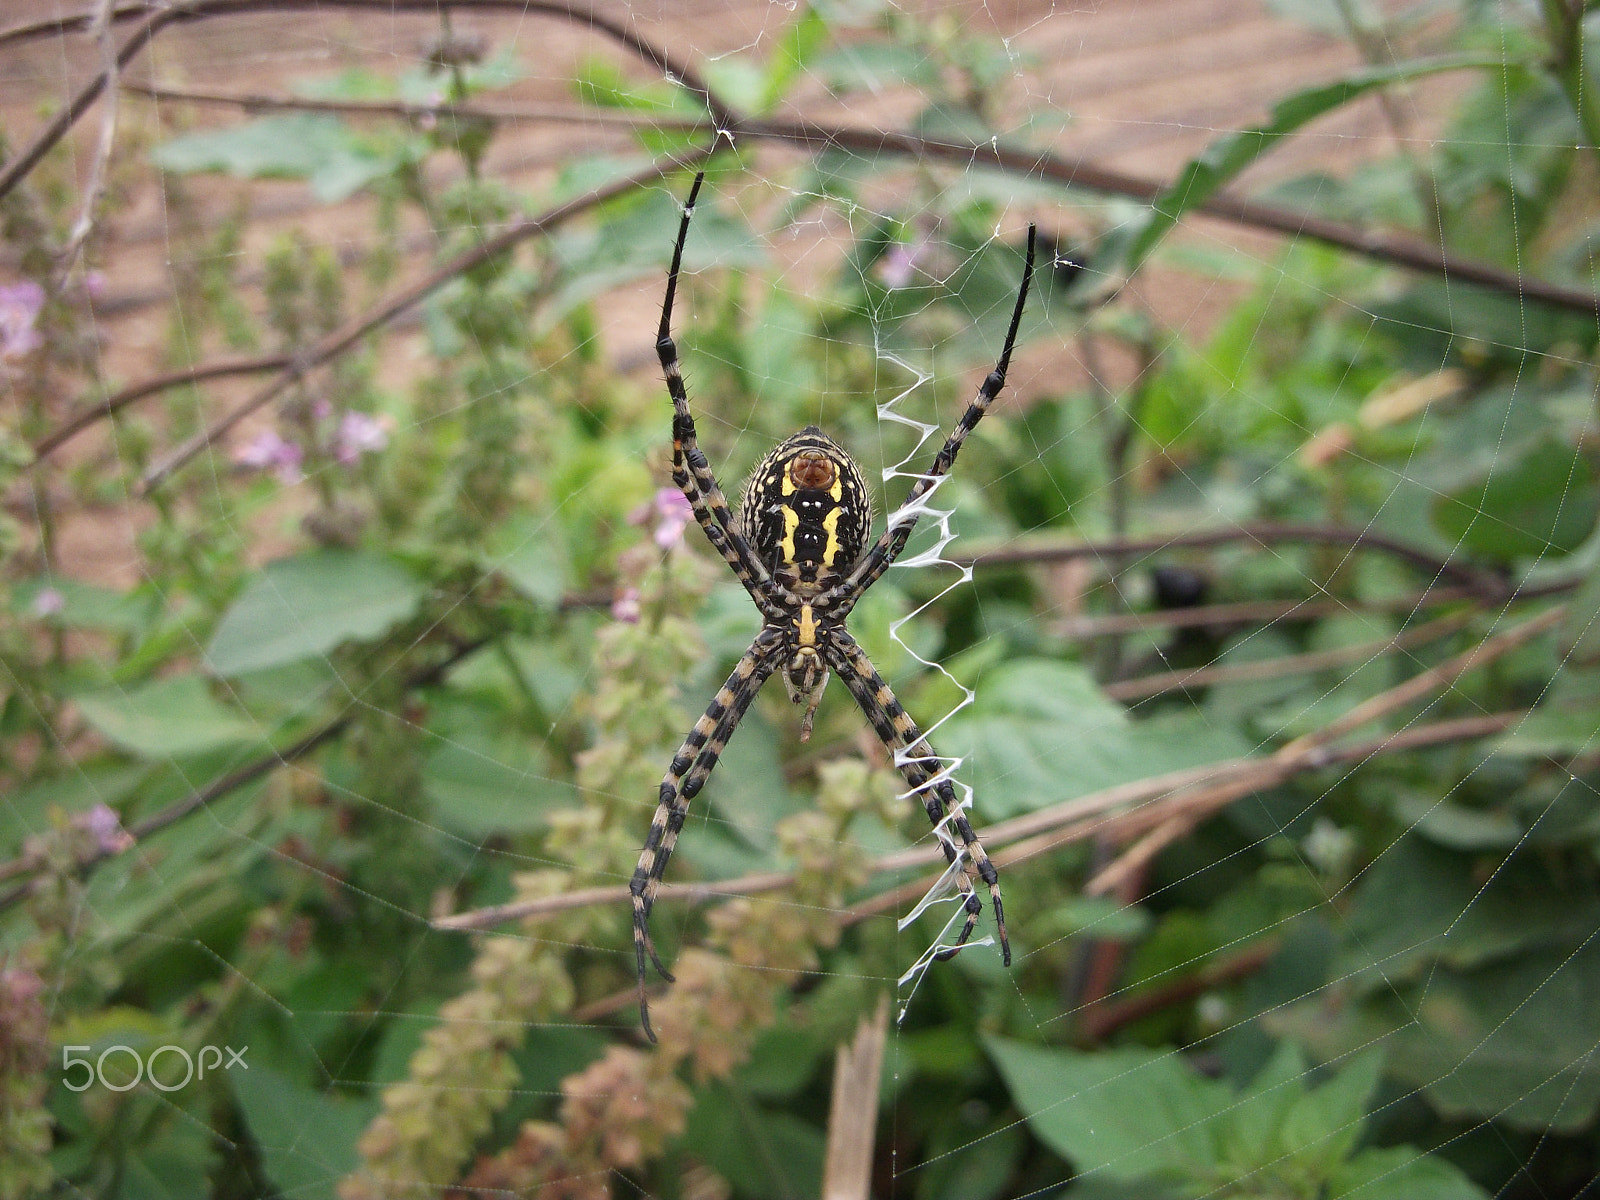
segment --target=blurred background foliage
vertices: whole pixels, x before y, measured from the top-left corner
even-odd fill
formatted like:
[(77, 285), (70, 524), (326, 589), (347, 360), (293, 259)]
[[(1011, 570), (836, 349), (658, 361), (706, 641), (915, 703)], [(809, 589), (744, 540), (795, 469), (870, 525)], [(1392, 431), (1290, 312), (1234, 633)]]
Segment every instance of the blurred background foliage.
[[(1597, 1172), (1600, 676), (1595, 347), (1596, 14), (1583, 4), (1356, 7), (1284, 0), (1280, 11), (1352, 39), (1368, 65), (1283, 99), (1259, 129), (1222, 137), (1151, 204), (954, 158), (811, 142), (781, 161), (711, 133), (705, 97), (597, 54), (570, 84), (574, 100), (632, 122), (641, 156), (585, 158), (530, 195), (480, 169), (504, 123), (492, 101), (526, 69), (515, 52), (442, 28), (428, 61), (392, 76), (354, 67), (295, 84), (295, 105), (116, 149), (102, 204), (158, 170), (176, 262), (168, 339), (175, 370), (231, 355), (274, 357), (282, 386), (237, 429), (173, 456), (223, 414), (197, 382), (118, 409), (109, 453), (49, 456), (72, 406), (115, 394), (94, 372), (91, 265), (118, 247), (92, 238), (63, 271), (79, 196), (58, 154), (0, 201), (14, 283), (4, 290), (0, 744), (0, 1195), (814, 1197), (821, 1186), (833, 1051), (939, 932), (933, 915), (897, 931), (927, 872), (873, 865), (929, 837), (886, 757), (836, 685), (805, 748), (778, 688), (751, 710), (685, 831), (672, 880), (792, 873), (783, 891), (660, 905), (653, 928), (679, 980), (655, 998), (657, 1047), (637, 1031), (625, 883), (675, 746), (756, 629), (756, 614), (669, 491), (669, 403), (647, 370), (619, 375), (594, 338), (595, 313), (621, 284), (662, 278), (688, 177), (663, 155), (710, 173), (687, 253), (679, 337), (703, 442), (729, 491), (776, 438), (821, 423), (876, 472), (917, 448), (875, 409), (918, 381), (902, 410), (948, 428), (1002, 342), (1030, 216), (1054, 253), (1027, 314), (1014, 382), (941, 493), (978, 568), (962, 589), (943, 568), (892, 572), (857, 611), (852, 628), (925, 726), (963, 699), (936, 661), (977, 694), (936, 735), (975, 790), (979, 834), (1003, 821), (989, 850), (1059, 833), (1002, 872), (1016, 965), (979, 948), (926, 972), (888, 1046), (876, 1140), (878, 1194), (946, 1197), (1574, 1197)], [(845, 107), (891, 79), (919, 89), (918, 137), (987, 143), (1026, 49), (869, 5), (813, 5), (764, 51), (701, 64), (712, 105), (755, 123), (818, 78)], [(1447, 69), (1465, 81), (1442, 135), (1348, 174), (1292, 178), (1258, 198), (1589, 296), (1589, 310), (1292, 237), (1251, 258), (1169, 234), (1261, 156), (1326, 112)], [(212, 174), (304, 181), (322, 202), (367, 194), (380, 237), (354, 260), (311, 227), (261, 245), (243, 216), (210, 229), (188, 220), (187, 190)], [(62, 1049), (248, 1046), (248, 1065), (182, 1086), (70, 1089)], [(55, 544), (64, 511), (135, 506), (142, 583), (119, 590), (76, 577)], [(398, 386), (381, 329), (299, 368), (405, 287), (408, 229), (446, 274), (423, 296)], [(1150, 265), (1226, 283), (1227, 306), (1201, 335), (1166, 323), (1126, 285)], [(513, 900), (536, 911), (472, 935), (432, 921)], [(768, 247), (822, 220), (832, 239), (798, 272)], [(578, 207), (519, 243), (491, 239), (569, 201)], [(618, 899), (563, 909), (540, 901), (605, 885)], [(1064, 387), (1048, 364), (1066, 348), (1089, 370)], [(1068, 803), (1131, 788), (1075, 826)], [(1188, 770), (1188, 789), (1139, 791), (1140, 781)], [(868, 899), (909, 885), (902, 902), (857, 919)]]

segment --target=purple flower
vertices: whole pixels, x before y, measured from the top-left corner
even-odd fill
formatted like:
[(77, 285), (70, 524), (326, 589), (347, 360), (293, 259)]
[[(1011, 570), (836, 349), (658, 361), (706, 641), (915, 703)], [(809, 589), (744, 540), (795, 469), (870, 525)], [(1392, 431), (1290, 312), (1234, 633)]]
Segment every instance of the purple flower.
[(52, 616), (61, 612), (65, 605), (65, 599), (63, 594), (58, 588), (48, 586), (41, 589), (35, 594), (32, 604), (32, 609), (35, 615), (41, 618)]
[(903, 288), (911, 284), (915, 276), (917, 264), (927, 246), (926, 240), (920, 240), (913, 244), (895, 243), (887, 249), (878, 264), (878, 274), (881, 281), (891, 289)]
[(41, 286), (34, 281), (25, 281), (19, 284), (0, 287), (0, 362), (19, 359), (42, 345), (42, 338), (35, 326), (46, 296)]
[(134, 845), (134, 839), (121, 825), (117, 813), (108, 806), (102, 803), (73, 819), (75, 825), (92, 835), (99, 850), (107, 854), (118, 853)]
[(611, 618), (617, 622), (633, 624), (638, 623), (641, 614), (639, 590), (633, 586), (622, 589), (614, 598), (611, 607)]
[(348, 411), (343, 415), (335, 441), (335, 455), (339, 462), (346, 465), (354, 464), (364, 453), (380, 451), (388, 445), (389, 431), (393, 425), (393, 418), (386, 414), (377, 417), (356, 411)]
[(658, 521), (652, 539), (665, 551), (682, 542), (685, 529), (693, 517), (691, 505), (683, 493), (673, 487), (658, 490), (654, 499), (654, 506)]
[(267, 428), (233, 454), (235, 463), (246, 468), (260, 470), (272, 468), (281, 483), (290, 484), (299, 482), (303, 477), (301, 467), (304, 457), (304, 449), (296, 443), (285, 439), (275, 430)]
[(652, 538), (664, 551), (682, 543), (684, 531), (694, 515), (688, 499), (677, 488), (661, 488), (652, 499), (631, 511), (627, 517), (628, 523), (641, 526), (653, 524)]

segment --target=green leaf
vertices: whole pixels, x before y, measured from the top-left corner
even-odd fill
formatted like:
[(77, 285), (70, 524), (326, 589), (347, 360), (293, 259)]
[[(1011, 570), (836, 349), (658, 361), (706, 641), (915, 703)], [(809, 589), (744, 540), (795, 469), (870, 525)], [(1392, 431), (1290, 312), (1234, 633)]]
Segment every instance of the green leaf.
[(500, 573), (527, 598), (546, 608), (556, 608), (565, 594), (571, 577), (570, 555), (562, 529), (551, 517), (524, 513), (494, 530), (486, 552), (478, 559), (484, 568)]
[(726, 1178), (741, 1195), (768, 1197), (772, 1200), (801, 1200), (820, 1194), (824, 1143), (823, 1132), (787, 1113), (768, 1111), (726, 1088), (715, 1084), (700, 1092), (688, 1116), (686, 1143), (693, 1146), (695, 1154)]
[[(1093, 791), (1166, 771), (1245, 754), (1251, 748), (1227, 728), (1189, 713), (1132, 724), (1122, 708), (1107, 699), (1084, 668), (1050, 659), (1021, 659), (993, 669), (976, 682), (976, 701), (955, 716), (934, 744), (946, 754), (971, 756), (958, 774), (977, 790), (979, 810), (986, 819), (1013, 815)], [(921, 718), (930, 724), (940, 715), (932, 713)]]
[(416, 612), (426, 590), (422, 582), (388, 558), (364, 551), (324, 549), (270, 563), (247, 584), (220, 622), (206, 655), (207, 666), (217, 674), (227, 677), (325, 655), (346, 641), (373, 641)]
[(42, 576), (18, 584), (12, 593), (11, 608), (16, 615), (46, 620), (53, 624), (68, 628), (100, 629), (118, 633), (137, 633), (147, 628), (159, 606), (151, 602), (151, 597), (117, 591), (73, 579), (57, 576)]
[(225, 172), (239, 178), (302, 178), (310, 180), (319, 200), (330, 203), (341, 200), (393, 169), (393, 157), (376, 153), (368, 142), (338, 118), (322, 114), (301, 113), (263, 117), (234, 126), (188, 134), (158, 146), (151, 155), (157, 167), (178, 173)]
[(143, 757), (157, 759), (194, 754), (261, 740), (262, 732), (212, 696), (205, 681), (196, 675), (184, 675), (125, 690), (108, 691), (80, 697), (75, 700), (82, 716), (96, 730), (121, 747)]
[(246, 1070), (233, 1070), (228, 1076), (267, 1173), (275, 1187), (275, 1194), (306, 1200), (336, 1200), (338, 1180), (358, 1165), (357, 1140), (378, 1107), (375, 1101), (348, 1100), (312, 1090), (261, 1064)]
[(829, 37), (828, 25), (823, 16), (808, 6), (781, 34), (767, 64), (765, 86), (759, 101), (759, 113), (770, 113), (808, 66)]
[(1071, 1161), (1080, 1173), (1103, 1172), (1122, 1180), (1146, 1177), (1188, 1178), (1204, 1172), (1219, 1156), (1212, 1123), (1232, 1102), (1230, 1088), (1198, 1076), (1176, 1052), (1123, 1049), (1090, 1054), (1047, 1048), (989, 1037), (983, 1043), (1001, 1071), (1013, 1100), (1042, 1142)]
[(1328, 1200), (1487, 1200), (1487, 1194), (1452, 1164), (1438, 1157), (1422, 1154), (1407, 1146), (1367, 1150), (1344, 1163), (1331, 1179), (1327, 1192)]
[(1485, 478), (1436, 501), (1433, 511), (1434, 526), (1465, 550), (1503, 561), (1554, 554), (1567, 554), (1577, 549), (1592, 532), (1600, 506), (1600, 495), (1586, 458), (1572, 447), (1548, 437), (1509, 462), (1499, 461)]
[(1131, 276), (1184, 214), (1201, 206), (1278, 141), (1313, 120), (1376, 89), (1433, 74), (1464, 69), (1497, 69), (1499, 62), (1476, 56), (1452, 56), (1406, 62), (1359, 71), (1333, 83), (1321, 84), (1289, 96), (1275, 105), (1268, 123), (1219, 138), (1181, 172), (1176, 182), (1154, 202), (1144, 224), (1133, 232), (1125, 257), (1124, 271)]
[(1587, 754), (1593, 750), (1600, 735), (1600, 670), (1591, 667), (1586, 669), (1569, 668), (1562, 671), (1540, 699), (1537, 707), (1493, 744), (1496, 751), (1539, 759)]
[(423, 769), (422, 784), (432, 805), (432, 817), (441, 825), (475, 842), (493, 833), (526, 832), (545, 828), (551, 810), (575, 805), (577, 797), (573, 785), (545, 774), (547, 767), (542, 754), (536, 754), (530, 762), (526, 746), (516, 758), (505, 758), (456, 743), (445, 745), (429, 758)]

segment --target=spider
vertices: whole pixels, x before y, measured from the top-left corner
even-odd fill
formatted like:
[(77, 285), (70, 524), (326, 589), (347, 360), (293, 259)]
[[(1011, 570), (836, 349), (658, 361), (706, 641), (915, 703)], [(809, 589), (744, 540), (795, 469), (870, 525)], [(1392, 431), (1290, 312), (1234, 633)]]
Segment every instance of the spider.
[[(917, 520), (914, 505), (948, 473), (964, 441), (1003, 388), (1033, 272), (1036, 230), (1031, 224), (1022, 281), (1000, 358), (924, 475), (918, 476), (897, 519), (866, 549), (872, 502), (861, 470), (847, 452), (812, 425), (782, 441), (759, 462), (746, 485), (738, 515), (734, 515), (703, 451), (699, 448), (670, 323), (685, 241), (704, 175), (697, 174), (684, 207), (670, 266), (656, 348), (673, 406), (673, 477), (710, 542), (735, 573), (764, 618), (764, 626), (676, 753), (660, 785), (659, 800), (631, 885), (641, 1022), (646, 1035), (655, 1042), (645, 989), (647, 956), (666, 981), (674, 980), (658, 956), (647, 926), (654, 899), (688, 810), (758, 691), (773, 673), (781, 674), (792, 702), (805, 705), (799, 737), (807, 741), (830, 672), (839, 676), (925, 808), (951, 867), (963, 853), (967, 861), (957, 877), (967, 917), (957, 942), (934, 957), (948, 959), (968, 942), (982, 909), (973, 881), (980, 880), (988, 887), (1004, 962), (1012, 961), (997, 874), (928, 742), (845, 626), (845, 619), (861, 597), (902, 552)], [(953, 825), (965, 848), (960, 853), (944, 828)]]

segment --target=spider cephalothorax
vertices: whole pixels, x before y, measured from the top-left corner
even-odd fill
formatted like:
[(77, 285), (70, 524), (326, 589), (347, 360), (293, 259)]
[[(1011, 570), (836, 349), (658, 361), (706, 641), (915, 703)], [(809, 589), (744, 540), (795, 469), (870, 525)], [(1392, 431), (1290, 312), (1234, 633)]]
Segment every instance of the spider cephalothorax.
[(697, 176), (685, 206), (670, 268), (656, 347), (673, 404), (673, 477), (710, 542), (737, 575), (764, 618), (764, 626), (675, 755), (660, 786), (659, 802), (630, 886), (642, 1023), (652, 1040), (645, 989), (646, 957), (670, 980), (650, 937), (647, 918), (693, 797), (699, 792), (737, 725), (767, 677), (780, 672), (792, 702), (805, 705), (800, 738), (807, 739), (830, 672), (838, 674), (925, 809), (964, 897), (966, 921), (957, 941), (936, 957), (948, 957), (967, 944), (983, 907), (973, 884), (983, 882), (989, 892), (1003, 958), (1008, 966), (1011, 958), (996, 870), (976, 837), (948, 776), (926, 739), (843, 624), (858, 599), (900, 555), (916, 522), (915, 507), (950, 469), (965, 439), (1003, 387), (1032, 275), (1036, 231), (1030, 226), (1022, 281), (1001, 356), (930, 466), (910, 488), (901, 518), (867, 546), (871, 514), (870, 494), (856, 462), (815, 426), (781, 441), (754, 469), (735, 518), (697, 440), (670, 325), (685, 239), (703, 177)]

